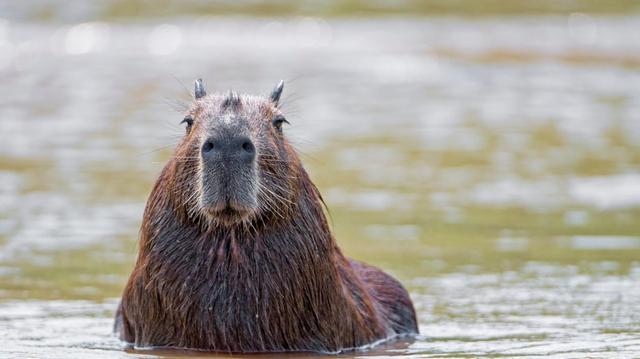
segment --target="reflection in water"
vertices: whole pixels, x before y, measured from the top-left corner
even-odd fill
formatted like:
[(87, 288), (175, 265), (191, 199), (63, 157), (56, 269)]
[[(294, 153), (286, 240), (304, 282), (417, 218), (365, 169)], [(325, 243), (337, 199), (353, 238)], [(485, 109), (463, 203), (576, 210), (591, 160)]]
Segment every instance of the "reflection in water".
[(570, 244), (574, 249), (591, 250), (604, 250), (608, 249), (613, 250), (636, 249), (640, 249), (640, 237), (620, 236), (575, 236), (570, 238)]
[(0, 333), (1, 351), (11, 356), (84, 357), (179, 356), (169, 352), (126, 352), (110, 334), (115, 304), (133, 263), (137, 231), (144, 203), (153, 181), (183, 131), (179, 124), (192, 79), (203, 76), (212, 90), (236, 89), (265, 95), (278, 78), (288, 80), (284, 108), (292, 125), (284, 130), (301, 151), (303, 160), (326, 198), (337, 237), (346, 253), (387, 269), (408, 285), (418, 310), (423, 335), (414, 341), (382, 346), (355, 356), (565, 355), (640, 356), (640, 315), (635, 308), (640, 301), (640, 144), (640, 44), (629, 35), (640, 32), (638, 18), (595, 18), (575, 15), (570, 18), (375, 20), (259, 19), (186, 19), (179, 22), (142, 24), (88, 23), (60, 26), (0, 21), (0, 73), (3, 79), (0, 99)]

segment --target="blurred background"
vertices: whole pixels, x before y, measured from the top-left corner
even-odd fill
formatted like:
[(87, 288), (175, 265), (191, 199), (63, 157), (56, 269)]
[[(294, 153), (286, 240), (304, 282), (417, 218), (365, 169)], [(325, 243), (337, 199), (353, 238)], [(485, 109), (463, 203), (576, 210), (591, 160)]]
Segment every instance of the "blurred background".
[(285, 130), (326, 199), (338, 241), (348, 255), (374, 264), (397, 276), (409, 289), (417, 307), (422, 337), (357, 356), (403, 355), (408, 357), (481, 356), (631, 357), (640, 355), (640, 14), (640, 3), (632, 0), (512, 1), (485, 0), (365, 1), (356, 0), (294, 1), (102, 0), (90, 1), (0, 1), (0, 357), (149, 357), (154, 353), (124, 353), (111, 332), (113, 313), (135, 258), (137, 235), (146, 198), (158, 173), (182, 135), (182, 103), (190, 102), (193, 80), (202, 77), (209, 92), (232, 90), (266, 95), (279, 79), (286, 80), (283, 108), (291, 125)]

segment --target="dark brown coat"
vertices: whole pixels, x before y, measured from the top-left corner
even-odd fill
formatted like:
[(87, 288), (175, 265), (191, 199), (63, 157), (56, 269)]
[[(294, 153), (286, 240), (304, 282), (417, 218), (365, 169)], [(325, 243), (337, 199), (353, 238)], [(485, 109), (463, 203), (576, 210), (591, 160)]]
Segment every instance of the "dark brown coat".
[[(327, 223), (320, 194), (303, 168), (293, 148), (277, 132), (259, 133), (263, 142), (270, 141), (271, 145), (259, 145), (262, 154), (258, 159), (261, 172), (272, 176), (263, 180), (273, 193), (270, 203), (267, 192), (262, 192), (264, 208), (248, 220), (232, 224), (208, 220), (196, 210), (190, 198), (197, 192), (197, 166), (188, 162), (193, 159), (198, 127), (196, 123), (176, 150), (175, 155), (164, 168), (149, 197), (141, 229), (138, 258), (123, 295), (117, 318), (116, 329), (123, 340), (138, 347), (175, 347), (227, 352), (261, 352), (308, 351), (332, 353), (359, 347), (399, 335), (417, 333), (415, 313), (407, 291), (394, 279), (377, 268), (346, 258), (339, 249)], [(207, 103), (194, 106), (192, 112), (198, 117), (210, 110), (218, 114), (232, 96), (250, 108), (242, 117), (271, 117), (279, 110), (262, 99), (229, 95), (209, 98)], [(266, 126), (253, 125), (255, 131), (269, 131)]]

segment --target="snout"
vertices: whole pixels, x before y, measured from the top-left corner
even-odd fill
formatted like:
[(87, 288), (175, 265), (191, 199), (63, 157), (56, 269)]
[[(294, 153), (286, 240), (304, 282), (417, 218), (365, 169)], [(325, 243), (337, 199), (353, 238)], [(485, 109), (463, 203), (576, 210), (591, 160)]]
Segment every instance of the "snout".
[(254, 161), (255, 157), (255, 146), (249, 137), (245, 136), (238, 136), (230, 137), (216, 136), (206, 139), (202, 146), (202, 152), (203, 160), (208, 161), (240, 161), (244, 163), (250, 163)]
[(206, 138), (201, 144), (202, 176), (202, 191), (201, 203), (204, 210), (210, 215), (227, 222), (245, 217), (255, 209), (257, 200), (257, 177), (256, 148), (251, 138), (245, 135), (233, 135), (228, 133), (224, 135), (216, 135)]

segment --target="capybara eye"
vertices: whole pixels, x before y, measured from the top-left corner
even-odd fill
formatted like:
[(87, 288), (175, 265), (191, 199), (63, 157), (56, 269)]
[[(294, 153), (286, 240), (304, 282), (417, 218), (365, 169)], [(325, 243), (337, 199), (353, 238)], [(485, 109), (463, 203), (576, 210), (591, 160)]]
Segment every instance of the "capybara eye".
[(188, 133), (192, 126), (194, 121), (192, 117), (186, 116), (179, 124), (186, 123), (186, 129), (187, 133)]
[(272, 121), (273, 126), (280, 132), (282, 131), (282, 124), (284, 123), (291, 124), (281, 115), (277, 115), (279, 116), (274, 117)]

